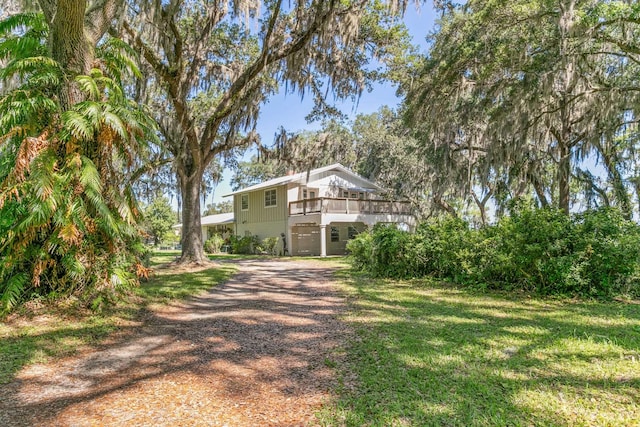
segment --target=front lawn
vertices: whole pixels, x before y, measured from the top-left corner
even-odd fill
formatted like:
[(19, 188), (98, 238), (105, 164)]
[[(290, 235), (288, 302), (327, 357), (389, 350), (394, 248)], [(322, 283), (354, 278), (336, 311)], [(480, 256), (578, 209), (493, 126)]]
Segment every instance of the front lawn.
[[(0, 384), (10, 382), (23, 366), (34, 363), (44, 363), (53, 358), (65, 357), (98, 343), (114, 332), (123, 333), (133, 333), (140, 323), (139, 314), (153, 304), (160, 304), (188, 297), (207, 290), (225, 281), (236, 271), (235, 267), (225, 265), (204, 270), (190, 272), (166, 270), (157, 270), (157, 274), (114, 305), (103, 307), (101, 311), (92, 311), (71, 302), (64, 306), (51, 306), (47, 303), (32, 302), (29, 311), (24, 308), (20, 312), (0, 321)], [(177, 253), (162, 252), (152, 256), (152, 265), (157, 266), (162, 263), (172, 261)]]
[(427, 280), (415, 281), (376, 280), (349, 272), (345, 275), (345, 288), (350, 300), (350, 314), (345, 318), (355, 331), (349, 346), (337, 360), (346, 359), (338, 368), (341, 373), (338, 401), (323, 411), (320, 418), (324, 425), (377, 426), (515, 426), (574, 425), (623, 426), (640, 425), (640, 305), (620, 302), (583, 302), (543, 299), (487, 293), (481, 294)]

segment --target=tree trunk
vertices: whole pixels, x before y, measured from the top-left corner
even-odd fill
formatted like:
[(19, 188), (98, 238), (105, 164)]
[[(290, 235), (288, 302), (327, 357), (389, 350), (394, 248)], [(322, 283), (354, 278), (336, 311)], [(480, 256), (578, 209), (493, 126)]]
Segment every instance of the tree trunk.
[(571, 150), (564, 141), (558, 141), (560, 150), (560, 155), (558, 169), (558, 175), (559, 197), (558, 204), (559, 208), (567, 214), (570, 212), (570, 185), (571, 163), (571, 157), (570, 159)]
[(180, 178), (183, 203), (182, 218), (182, 235), (181, 239), (182, 253), (179, 263), (194, 263), (203, 264), (208, 262), (208, 258), (204, 255), (201, 225), (201, 215), (200, 202), (201, 184), (204, 170), (199, 170), (189, 176)]
[(434, 204), (449, 214), (454, 218), (458, 218), (458, 215), (455, 209), (449, 203), (442, 199), (441, 195), (437, 195), (433, 197)]
[(549, 203), (546, 196), (544, 187), (542, 183), (539, 178), (534, 176), (531, 180), (534, 190), (542, 208), (547, 208), (549, 205)]
[(605, 166), (607, 169), (613, 188), (613, 193), (618, 206), (620, 209), (624, 218), (628, 220), (631, 220), (633, 213), (630, 197), (624, 184), (623, 178), (617, 167), (618, 163), (615, 157), (615, 153), (613, 154), (606, 153), (602, 147), (599, 147)]
[(66, 82), (60, 93), (60, 98), (63, 110), (67, 110), (72, 106), (83, 100), (84, 96), (75, 80), (75, 76), (89, 74), (94, 58), (94, 49), (85, 31), (85, 22), (86, 0), (59, 0), (50, 24), (49, 48), (53, 59), (62, 65), (67, 76)]
[(640, 177), (636, 176), (629, 179), (629, 180), (633, 186), (635, 193), (637, 201), (637, 205), (640, 210)]
[(487, 225), (487, 220), (486, 205), (488, 201), (489, 201), (493, 194), (493, 189), (489, 189), (488, 193), (481, 199), (476, 195), (475, 191), (472, 191), (471, 193), (477, 206), (480, 211), (482, 225), (485, 226)]

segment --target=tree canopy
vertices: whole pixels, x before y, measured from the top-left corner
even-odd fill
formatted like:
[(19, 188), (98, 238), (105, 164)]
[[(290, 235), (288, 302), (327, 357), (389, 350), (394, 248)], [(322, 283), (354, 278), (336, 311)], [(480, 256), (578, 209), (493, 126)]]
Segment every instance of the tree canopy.
[(154, 110), (166, 148), (172, 155), (182, 197), (182, 261), (205, 262), (200, 233), (201, 187), (204, 170), (214, 159), (231, 155), (237, 149), (260, 141), (255, 130), (261, 106), (273, 94), (281, 90), (313, 97), (315, 108), (310, 115), (318, 117), (338, 113), (328, 100), (329, 93), (338, 99), (355, 98), (375, 79), (381, 77), (378, 68), (370, 65), (374, 58), (380, 63), (393, 62), (402, 48), (408, 46), (408, 36), (394, 12), (405, 7), (404, 2), (316, 0), (280, 1), (196, 1), (175, 0), (162, 3), (150, 3), (128, 8), (127, 19), (122, 24), (122, 35), (143, 57), (151, 77), (140, 85), (140, 95)]
[(633, 47), (637, 46), (638, 6), (629, 2), (569, 1), (528, 1), (476, 0), (446, 11), (433, 35), (427, 61), (407, 99), (407, 121), (422, 142), (424, 156), (439, 151), (439, 171), (447, 174), (461, 167), (467, 170), (467, 180), (456, 174), (454, 182), (469, 189), (480, 188), (484, 194), (496, 193), (499, 188), (507, 189), (511, 198), (518, 198), (532, 189), (541, 205), (554, 204), (568, 213), (575, 196), (570, 183), (572, 178), (587, 180), (593, 190), (598, 182), (580, 171), (581, 162), (591, 156), (601, 159), (609, 175), (612, 192), (601, 190), (601, 203), (614, 202), (630, 215), (628, 188), (620, 174), (626, 163), (606, 150), (636, 121), (638, 64)]

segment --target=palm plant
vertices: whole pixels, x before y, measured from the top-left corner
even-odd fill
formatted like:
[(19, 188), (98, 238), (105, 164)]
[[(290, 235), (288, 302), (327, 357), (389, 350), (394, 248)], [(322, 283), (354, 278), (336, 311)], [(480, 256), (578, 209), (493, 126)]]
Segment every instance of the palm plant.
[[(81, 292), (90, 295), (97, 291), (112, 290), (138, 282), (135, 273), (146, 274), (135, 255), (139, 232), (136, 224), (139, 214), (127, 176), (139, 155), (145, 151), (145, 142), (155, 134), (152, 122), (140, 107), (128, 99), (123, 88), (125, 75), (137, 72), (129, 49), (119, 40), (107, 40), (96, 49), (96, 60), (89, 75), (69, 76), (62, 67), (48, 56), (45, 45), (47, 26), (40, 14), (14, 15), (0, 24), (0, 74), (3, 84), (0, 94), (0, 217), (5, 218), (0, 224), (7, 231), (0, 235), (0, 310), (8, 310), (29, 296), (46, 294), (65, 295)], [(81, 101), (64, 109), (58, 97), (59, 87), (72, 78), (82, 93)]]

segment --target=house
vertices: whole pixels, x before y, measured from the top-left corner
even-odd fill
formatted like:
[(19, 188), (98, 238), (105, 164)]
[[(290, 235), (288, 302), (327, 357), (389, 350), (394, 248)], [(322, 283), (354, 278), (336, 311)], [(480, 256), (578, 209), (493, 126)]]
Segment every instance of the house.
[(345, 253), (347, 241), (362, 231), (378, 223), (391, 223), (402, 224), (407, 227), (413, 227), (415, 221), (408, 202), (383, 200), (381, 196), (383, 189), (374, 183), (354, 173), (340, 164), (334, 164), (305, 172), (280, 177), (225, 195), (234, 197), (235, 234), (239, 236), (254, 235), (261, 239), (282, 236), (286, 239), (288, 252), (292, 255), (336, 255)]
[[(225, 237), (229, 236), (235, 232), (234, 225), (234, 213), (225, 213), (221, 214), (218, 214), (201, 217), (202, 237), (204, 243), (215, 234), (218, 234)], [(178, 234), (181, 232), (182, 224), (177, 224), (172, 227)]]

